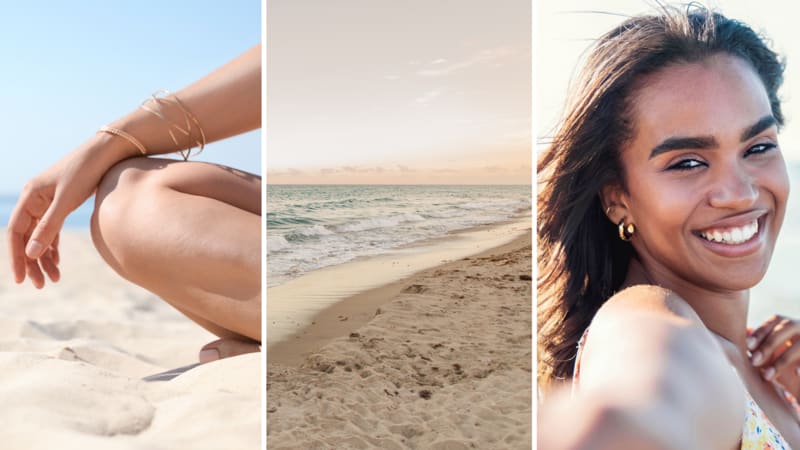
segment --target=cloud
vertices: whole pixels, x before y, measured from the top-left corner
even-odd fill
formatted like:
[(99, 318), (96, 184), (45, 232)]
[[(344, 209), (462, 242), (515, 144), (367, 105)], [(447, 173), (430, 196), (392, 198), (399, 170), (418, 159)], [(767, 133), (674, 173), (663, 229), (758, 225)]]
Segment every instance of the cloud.
[(397, 75), (385, 75), (383, 78), (386, 80), (391, 81), (395, 81), (400, 79), (401, 77)]
[(499, 48), (486, 49), (474, 54), (462, 61), (458, 61), (440, 68), (442, 63), (448, 61), (443, 59), (438, 59), (428, 64), (428, 67), (417, 71), (417, 75), (428, 77), (438, 77), (448, 75), (454, 72), (468, 68), (480, 64), (496, 63), (497, 61), (512, 55), (515, 53), (510, 49), (505, 47), (497, 47)]
[(490, 173), (494, 173), (505, 172), (506, 170), (505, 168), (500, 166), (494, 165), (490, 166), (484, 166), (484, 170)]
[(403, 165), (397, 165), (397, 168), (400, 172), (405, 173), (412, 173), (417, 171), (413, 169), (412, 169), (407, 166)]
[(293, 168), (288, 168), (284, 170), (270, 170), (268, 171), (268, 175), (279, 176), (289, 175), (290, 176), (303, 175), (304, 173), (303, 171)]
[(431, 91), (427, 92), (421, 96), (416, 98), (415, 102), (419, 104), (426, 104), (430, 102), (434, 99), (440, 96), (442, 92), (439, 88)]
[(321, 169), (320, 173), (324, 170), (329, 170), (325, 173), (349, 173), (354, 174), (382, 173), (386, 171), (386, 169), (382, 167), (378, 166), (372, 167), (350, 166), (343, 166), (338, 169)]

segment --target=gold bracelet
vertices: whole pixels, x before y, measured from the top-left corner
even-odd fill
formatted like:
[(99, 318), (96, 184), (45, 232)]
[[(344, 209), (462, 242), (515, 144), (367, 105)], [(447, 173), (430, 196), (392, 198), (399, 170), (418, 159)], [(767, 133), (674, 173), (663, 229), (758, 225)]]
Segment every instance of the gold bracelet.
[(120, 129), (107, 126), (103, 126), (97, 131), (107, 133), (121, 137), (125, 139), (135, 146), (142, 154), (146, 156), (148, 154), (146, 149), (140, 141), (130, 134)]
[[(181, 149), (179, 152), (186, 161), (191, 155), (191, 151), (194, 146), (200, 147), (194, 156), (202, 152), (207, 142), (205, 134), (198, 120), (183, 104), (174, 94), (172, 98), (165, 98), (171, 93), (163, 88), (151, 95), (151, 97), (143, 101), (140, 107), (145, 110), (157, 116), (169, 126), (167, 130), (176, 147), (180, 148), (182, 147), (174, 133), (173, 129), (178, 131), (189, 139), (194, 141), (194, 144), (189, 146), (186, 150)], [(184, 116), (185, 124), (183, 128), (177, 124), (169, 120), (162, 111), (162, 103), (170, 103), (175, 105), (180, 109)], [(200, 140), (192, 136), (192, 121), (195, 125), (200, 135)], [(154, 102), (157, 109), (150, 108), (147, 103), (151, 101)]]

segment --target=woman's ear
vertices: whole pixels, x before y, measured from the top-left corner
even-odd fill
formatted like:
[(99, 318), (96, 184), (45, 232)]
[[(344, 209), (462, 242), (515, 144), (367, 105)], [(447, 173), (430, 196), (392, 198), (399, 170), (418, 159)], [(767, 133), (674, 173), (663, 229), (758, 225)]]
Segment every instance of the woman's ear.
[(632, 219), (631, 214), (628, 208), (628, 199), (624, 189), (619, 183), (610, 183), (603, 186), (600, 193), (600, 199), (604, 212), (612, 223), (617, 224), (622, 220), (631, 221)]

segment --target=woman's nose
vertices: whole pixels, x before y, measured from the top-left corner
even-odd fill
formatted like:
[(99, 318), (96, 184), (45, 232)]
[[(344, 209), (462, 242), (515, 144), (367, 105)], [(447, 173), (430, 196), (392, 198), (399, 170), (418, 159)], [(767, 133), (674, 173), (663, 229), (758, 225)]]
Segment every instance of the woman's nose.
[(709, 202), (711, 206), (716, 208), (739, 209), (744, 209), (750, 207), (754, 204), (758, 197), (759, 190), (755, 178), (742, 167), (738, 164), (731, 164), (720, 169), (716, 177), (714, 177), (713, 184), (709, 193)]

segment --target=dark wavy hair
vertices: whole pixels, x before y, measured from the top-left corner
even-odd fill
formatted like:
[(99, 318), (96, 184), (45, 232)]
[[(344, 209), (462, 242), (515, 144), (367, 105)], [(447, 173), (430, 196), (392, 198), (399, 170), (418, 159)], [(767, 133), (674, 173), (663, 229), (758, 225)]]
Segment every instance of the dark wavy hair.
[(777, 92), (783, 80), (784, 62), (769, 47), (766, 39), (744, 24), (698, 5), (690, 5), (684, 8), (660, 6), (658, 14), (630, 18), (603, 36), (596, 42), (578, 79), (562, 120), (549, 146), (539, 159), (537, 180), (538, 310), (538, 384), (545, 389), (555, 380), (571, 379), (578, 340), (602, 304), (616, 292), (624, 281), (634, 251), (630, 244), (619, 239), (616, 228), (607, 218), (601, 206), (600, 193), (604, 186), (615, 183), (626, 189), (620, 158), (620, 149), (632, 135), (634, 124), (631, 118), (631, 100), (645, 77), (673, 65), (698, 62), (717, 54), (728, 54), (746, 61), (755, 70), (766, 89), (774, 118), (782, 125), (783, 117)]

